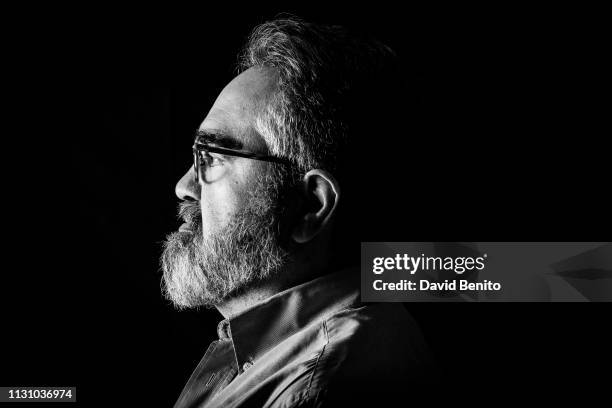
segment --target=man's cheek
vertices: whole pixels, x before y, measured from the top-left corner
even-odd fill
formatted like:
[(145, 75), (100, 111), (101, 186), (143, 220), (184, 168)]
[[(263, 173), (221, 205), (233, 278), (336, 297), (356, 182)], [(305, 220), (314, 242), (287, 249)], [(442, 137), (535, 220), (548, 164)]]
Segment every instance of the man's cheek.
[(211, 188), (205, 192), (203, 192), (201, 202), (202, 222), (204, 229), (214, 230), (225, 226), (241, 206), (243, 203), (240, 199), (240, 195), (235, 193), (232, 189), (224, 188)]
[(203, 205), (199, 229), (205, 237), (215, 233), (222, 229), (225, 224), (225, 219), (227, 219), (227, 216), (225, 212), (220, 212), (218, 208), (210, 207), (204, 208)]

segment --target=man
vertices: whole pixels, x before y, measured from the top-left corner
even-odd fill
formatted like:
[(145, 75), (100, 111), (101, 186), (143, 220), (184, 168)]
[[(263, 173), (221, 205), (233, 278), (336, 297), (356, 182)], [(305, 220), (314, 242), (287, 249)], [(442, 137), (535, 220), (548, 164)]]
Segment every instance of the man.
[(365, 172), (376, 175), (376, 160), (365, 160), (369, 141), (390, 122), (385, 116), (393, 110), (385, 104), (385, 94), (397, 92), (397, 74), (392, 50), (375, 41), (353, 37), (340, 27), (317, 26), (291, 17), (265, 23), (254, 30), (241, 58), (241, 73), (223, 89), (199, 128), (193, 146), (194, 164), (176, 185), (176, 195), (181, 199), (180, 216), (186, 222), (167, 239), (162, 258), (165, 294), (178, 308), (216, 307), (224, 317), (218, 326), (219, 340), (212, 343), (186, 385), (175, 407), (218, 406), (227, 407), (250, 406), (275, 407), (328, 406), (374, 396), (378, 401), (403, 390), (389, 385), (405, 387), (426, 375), (427, 353), (417, 327), (400, 304), (360, 304), (358, 269), (347, 267), (358, 260), (359, 235), (355, 233), (355, 222), (362, 222), (363, 216), (351, 210), (369, 179)]

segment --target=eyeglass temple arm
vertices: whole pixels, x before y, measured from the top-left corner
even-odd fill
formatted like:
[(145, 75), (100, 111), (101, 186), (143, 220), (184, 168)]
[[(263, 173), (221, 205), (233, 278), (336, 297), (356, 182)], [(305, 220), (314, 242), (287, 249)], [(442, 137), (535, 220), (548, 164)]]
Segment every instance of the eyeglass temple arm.
[(286, 159), (273, 156), (266, 155), (262, 155), (250, 152), (237, 150), (218, 147), (195, 143), (193, 147), (195, 149), (199, 149), (214, 153), (224, 154), (230, 156), (234, 156), (246, 158), (263, 161), (280, 163), (285, 164), (290, 164), (290, 161)]

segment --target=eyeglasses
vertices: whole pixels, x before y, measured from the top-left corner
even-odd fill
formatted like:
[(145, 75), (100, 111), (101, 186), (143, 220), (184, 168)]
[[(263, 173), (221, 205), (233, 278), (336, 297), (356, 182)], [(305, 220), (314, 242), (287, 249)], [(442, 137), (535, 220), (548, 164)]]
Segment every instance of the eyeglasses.
[(207, 143), (197, 139), (192, 148), (193, 152), (193, 161), (196, 183), (202, 180), (209, 182), (216, 178), (210, 171), (215, 167), (219, 167), (214, 165), (215, 158), (209, 153), (215, 153), (227, 156), (232, 156), (287, 165), (292, 164), (289, 160), (273, 156), (259, 154), (246, 151), (212, 146)]

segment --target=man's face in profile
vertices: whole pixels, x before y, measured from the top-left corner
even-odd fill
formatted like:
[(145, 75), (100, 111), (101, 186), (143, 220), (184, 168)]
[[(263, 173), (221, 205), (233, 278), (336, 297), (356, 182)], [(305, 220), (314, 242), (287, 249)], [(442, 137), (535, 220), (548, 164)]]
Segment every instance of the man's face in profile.
[[(270, 172), (272, 164), (260, 161), (211, 153), (212, 161), (206, 170), (211, 174), (196, 181), (193, 165), (176, 185), (176, 194), (182, 200), (179, 215), (185, 222), (178, 231), (168, 236), (162, 257), (162, 264), (166, 296), (179, 308), (217, 305), (230, 295), (240, 291), (256, 280), (267, 278), (280, 269), (289, 256), (279, 245), (278, 191), (281, 183)], [(255, 116), (261, 104), (275, 89), (276, 80), (272, 69), (250, 68), (229, 83), (220, 94), (199, 129), (200, 133), (208, 135), (212, 145), (266, 154), (268, 149), (262, 137), (254, 130)]]

